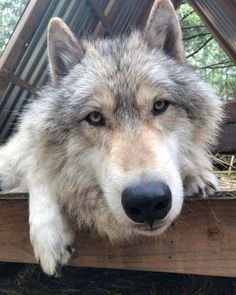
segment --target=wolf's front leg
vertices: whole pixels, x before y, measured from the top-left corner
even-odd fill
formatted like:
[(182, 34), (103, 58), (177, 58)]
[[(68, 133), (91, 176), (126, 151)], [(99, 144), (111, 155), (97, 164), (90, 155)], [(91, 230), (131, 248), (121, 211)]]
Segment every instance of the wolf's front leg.
[(61, 266), (67, 263), (72, 253), (73, 232), (68, 223), (62, 209), (58, 203), (54, 195), (49, 191), (47, 182), (42, 180), (37, 173), (31, 173), (28, 178), (30, 199), (29, 200), (29, 213), (30, 235), (31, 242), (33, 246), (36, 258), (41, 265), (45, 273), (51, 275), (60, 276)]

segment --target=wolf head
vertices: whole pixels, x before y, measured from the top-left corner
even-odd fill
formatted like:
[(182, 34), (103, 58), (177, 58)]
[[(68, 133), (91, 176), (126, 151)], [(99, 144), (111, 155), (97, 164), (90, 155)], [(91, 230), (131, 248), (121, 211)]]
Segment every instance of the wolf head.
[(51, 20), (48, 32), (48, 52), (52, 83), (42, 91), (41, 98), (44, 102), (44, 116), (38, 125), (43, 158), (43, 166), (48, 172), (52, 185), (63, 203), (73, 213), (77, 215), (79, 223), (94, 226), (101, 232), (106, 233), (111, 239), (138, 234), (151, 235), (158, 234), (164, 231), (181, 211), (183, 200), (183, 182), (185, 177), (197, 170), (210, 164), (205, 160), (208, 147), (214, 142), (219, 112), (219, 100), (204, 83), (199, 80), (185, 64), (180, 28), (171, 2), (167, 0), (156, 1), (151, 13), (146, 28), (142, 31), (134, 31), (128, 36), (102, 40), (77, 40), (62, 20), (55, 18)]

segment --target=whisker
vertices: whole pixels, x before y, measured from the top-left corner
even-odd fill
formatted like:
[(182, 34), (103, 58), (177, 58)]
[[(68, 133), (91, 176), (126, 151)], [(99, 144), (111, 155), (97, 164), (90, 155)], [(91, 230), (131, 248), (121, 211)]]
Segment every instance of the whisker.
[(108, 205), (104, 205), (104, 206), (97, 207), (97, 209), (109, 208), (109, 206)]
[(100, 214), (100, 215), (104, 215), (105, 214), (107, 210), (106, 211), (107, 208), (104, 209), (106, 210), (103, 210)]
[(216, 215), (212, 209), (210, 205), (209, 200), (207, 200), (207, 203), (208, 207), (210, 210), (217, 223), (222, 224), (224, 224)]
[(194, 212), (193, 208), (187, 204), (185, 203), (183, 203), (183, 207), (185, 207), (189, 209), (190, 211)]
[(196, 202), (198, 201), (193, 198), (189, 198), (189, 201), (195, 204), (196, 205), (198, 205), (201, 209), (202, 207), (202, 205), (198, 202)]
[(98, 200), (102, 198), (100, 197), (94, 197), (92, 198), (86, 198), (85, 201), (89, 201)]

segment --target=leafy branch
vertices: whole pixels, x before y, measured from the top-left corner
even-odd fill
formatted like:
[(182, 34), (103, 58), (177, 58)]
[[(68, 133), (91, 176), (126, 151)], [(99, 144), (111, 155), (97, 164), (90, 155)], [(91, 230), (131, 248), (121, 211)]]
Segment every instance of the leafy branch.
[(209, 32), (205, 32), (207, 33), (203, 33), (191, 36), (183, 39), (183, 41), (186, 41), (200, 37), (206, 36), (207, 35), (211, 35), (211, 33)]
[(180, 20), (180, 22), (187, 18), (189, 16), (194, 13), (194, 10), (191, 11), (183, 16)]
[(195, 55), (196, 54), (208, 44), (213, 38), (214, 37), (211, 37), (209, 38), (204, 42), (202, 46), (201, 46), (195, 51), (186, 57), (187, 59)]
[(216, 69), (225, 68), (236, 67), (234, 64), (230, 63), (226, 64), (228, 63), (215, 63), (217, 64), (213, 64), (202, 67), (199, 67), (197, 68), (202, 70), (205, 69)]
[(205, 28), (205, 26), (203, 25), (196, 25), (194, 26), (195, 25), (191, 26), (181, 27), (182, 30), (196, 29), (199, 28)]

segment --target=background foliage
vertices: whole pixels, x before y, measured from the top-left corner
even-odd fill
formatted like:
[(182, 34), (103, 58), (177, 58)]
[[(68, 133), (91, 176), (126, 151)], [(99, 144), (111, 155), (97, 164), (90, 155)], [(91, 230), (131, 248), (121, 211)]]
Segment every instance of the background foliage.
[(30, 0), (0, 0), (0, 54), (2, 53), (14, 29), (19, 19), (23, 12), (25, 7), (29, 1)]
[(184, 44), (186, 53), (187, 61), (190, 65), (192, 65), (203, 79), (212, 85), (216, 92), (220, 94), (224, 99), (236, 98), (236, 85), (235, 81), (236, 75), (236, 67), (222, 49), (202, 22), (198, 16), (188, 4), (182, 4), (178, 12), (183, 35)]

